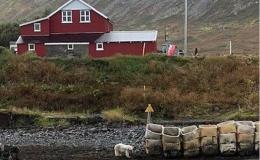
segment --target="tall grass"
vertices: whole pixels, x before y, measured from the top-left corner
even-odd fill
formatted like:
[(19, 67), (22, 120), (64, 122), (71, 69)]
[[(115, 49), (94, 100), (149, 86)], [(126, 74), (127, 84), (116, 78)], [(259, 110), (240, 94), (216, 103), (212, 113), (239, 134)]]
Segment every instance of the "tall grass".
[[(64, 59), (48, 59), (29, 56), (11, 56), (7, 54), (0, 54), (0, 107), (4, 108), (12, 105), (21, 108), (25, 107), (29, 109), (38, 108), (45, 111), (92, 112), (99, 112), (114, 109), (106, 106), (121, 106), (128, 112), (142, 115), (145, 108), (148, 103), (153, 104), (158, 115), (177, 118), (201, 116), (202, 118), (211, 115), (216, 115), (236, 110), (239, 104), (243, 109), (253, 112), (258, 112), (258, 86), (259, 82), (258, 73), (258, 59), (247, 57), (212, 57), (196, 59), (188, 58), (171, 58), (160, 56), (134, 57), (120, 57), (100, 60)], [(144, 97), (143, 85), (146, 85), (146, 92)]]

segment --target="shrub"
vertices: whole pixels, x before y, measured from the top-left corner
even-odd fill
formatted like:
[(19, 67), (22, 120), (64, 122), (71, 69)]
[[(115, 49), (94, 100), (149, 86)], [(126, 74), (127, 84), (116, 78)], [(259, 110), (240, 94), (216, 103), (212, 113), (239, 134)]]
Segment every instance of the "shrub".
[(102, 116), (105, 117), (103, 118), (110, 122), (134, 122), (135, 120), (136, 119), (132, 116), (125, 113), (122, 108), (115, 108), (113, 109), (107, 110), (102, 112)]

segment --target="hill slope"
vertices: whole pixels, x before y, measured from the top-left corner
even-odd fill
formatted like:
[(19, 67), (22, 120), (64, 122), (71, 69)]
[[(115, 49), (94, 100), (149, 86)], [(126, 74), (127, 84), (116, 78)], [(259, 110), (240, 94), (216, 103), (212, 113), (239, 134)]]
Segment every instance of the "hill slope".
[[(259, 9), (258, 0), (189, 0), (189, 34), (190, 50), (195, 47), (199, 47), (201, 52), (210, 53), (217, 53), (219, 54), (227, 52), (227, 43), (230, 39), (234, 41), (234, 52), (239, 53), (258, 53), (258, 15)], [(168, 39), (176, 41), (178, 46), (182, 47), (183, 35), (183, 23), (184, 1), (176, 0), (165, 0), (161, 1), (157, 0), (112, 0), (108, 1), (102, 0), (85, 0), (89, 3), (111, 18), (115, 25), (115, 30), (134, 30), (155, 29), (159, 30), (159, 42), (163, 42), (164, 33), (166, 28), (169, 35)], [(36, 18), (48, 13), (68, 0), (51, 1), (47, 0), (0, 0), (0, 22), (22, 22)]]
[[(148, 103), (152, 103), (155, 108), (157, 115), (178, 119), (190, 117), (201, 119), (207, 119), (222, 118), (233, 119), (237, 114), (239, 105), (243, 114), (252, 115), (258, 113), (259, 82), (258, 71), (259, 62), (257, 58), (243, 57), (213, 57), (197, 59), (176, 57), (174, 58), (169, 58), (165, 56), (131, 57), (125, 58), (119, 57), (112, 59), (91, 61), (83, 59), (42, 59), (29, 56), (16, 56), (9, 54), (0, 53), (0, 95), (0, 109), (12, 106), (34, 110), (80, 112), (90, 112), (99, 113), (104, 110), (112, 109), (118, 106), (129, 113), (134, 113), (138, 115), (144, 115), (144, 111)], [(146, 85), (145, 99), (143, 88)]]

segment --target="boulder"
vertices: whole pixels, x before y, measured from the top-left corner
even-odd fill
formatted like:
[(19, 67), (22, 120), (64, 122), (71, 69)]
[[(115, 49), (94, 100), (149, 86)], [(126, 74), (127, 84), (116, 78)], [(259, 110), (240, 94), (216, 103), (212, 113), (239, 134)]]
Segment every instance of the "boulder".
[(0, 152), (4, 152), (5, 148), (4, 144), (0, 143)]

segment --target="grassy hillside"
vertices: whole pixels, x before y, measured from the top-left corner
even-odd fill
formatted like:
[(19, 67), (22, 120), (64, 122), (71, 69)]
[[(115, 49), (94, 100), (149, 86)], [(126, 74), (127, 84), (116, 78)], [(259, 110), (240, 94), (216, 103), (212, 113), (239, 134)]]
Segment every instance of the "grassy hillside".
[[(29, 55), (25, 56), (14, 56), (3, 52), (0, 55), (0, 108), (8, 108), (12, 107), (29, 109), (29, 110), (73, 112), (78, 113), (99, 113), (103, 111), (117, 108), (121, 108), (128, 113), (138, 115), (142, 115), (148, 103), (151, 103), (154, 107), (158, 116), (180, 119), (193, 118), (204, 119), (221, 118), (232, 118), (237, 116), (239, 105), (243, 114), (250, 115), (256, 115), (258, 112), (258, 102), (259, 92), (258, 66), (259, 62), (257, 58), (243, 57), (215, 57), (194, 59), (190, 58), (169, 58), (161, 56), (148, 56), (144, 58), (134, 57), (123, 58), (119, 57), (111, 59), (97, 60), (69, 59), (43, 59), (34, 57)], [(145, 98), (144, 96), (143, 85), (146, 85)]]
[[(259, 16), (259, 7), (258, 0), (189, 0), (189, 51), (193, 52), (195, 47), (199, 48), (201, 54), (223, 54), (229, 52), (228, 45), (229, 40), (233, 40), (233, 49), (234, 53), (243, 54), (258, 54), (259, 38), (258, 40)], [(158, 42), (159, 46), (164, 40), (165, 27), (167, 29), (168, 39), (176, 42), (179, 48), (183, 48), (183, 31), (184, 9), (184, 0), (165, 0), (161, 1), (155, 0), (108, 0), (85, 0), (112, 19), (115, 30), (158, 30), (159, 32)], [(15, 22), (20, 23), (44, 16), (48, 13), (55, 10), (67, 0), (52, 1), (48, 0), (0, 0), (0, 23)]]

